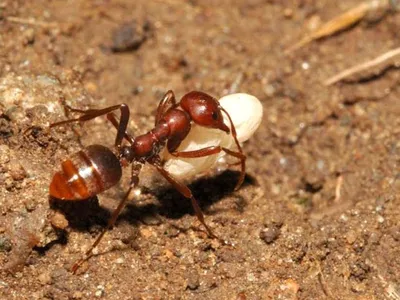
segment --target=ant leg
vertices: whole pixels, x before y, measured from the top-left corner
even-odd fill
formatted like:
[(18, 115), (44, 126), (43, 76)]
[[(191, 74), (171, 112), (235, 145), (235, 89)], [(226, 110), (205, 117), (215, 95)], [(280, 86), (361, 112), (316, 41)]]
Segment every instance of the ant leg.
[(79, 113), (89, 113), (94, 111), (97, 109), (86, 109), (86, 110), (74, 108), (64, 103), (63, 105), (64, 105), (65, 110), (72, 112)]
[(210, 146), (208, 147), (196, 150), (188, 151), (176, 151), (170, 152), (170, 154), (176, 157), (189, 158), (196, 158), (208, 156), (219, 153), (223, 150), (220, 146)]
[(245, 176), (245, 164), (246, 156), (241, 152), (239, 152), (233, 151), (227, 148), (218, 146), (211, 146), (204, 148), (200, 149), (191, 151), (174, 152), (170, 152), (172, 156), (187, 158), (197, 158), (211, 155), (219, 153), (222, 151), (240, 160), (238, 163), (241, 164), (241, 171), (239, 179), (235, 187), (235, 190), (238, 190), (242, 184), (244, 180)]
[(173, 106), (177, 105), (176, 104), (176, 101), (175, 96), (172, 90), (169, 90), (164, 96), (162, 100), (160, 102), (158, 106), (155, 121), (155, 125), (157, 125), (167, 110)]
[(75, 274), (76, 272), (83, 263), (88, 260), (92, 257), (94, 248), (98, 245), (105, 234), (106, 232), (112, 228), (119, 214), (123, 208), (133, 187), (134, 186), (130, 186), (123, 199), (119, 204), (117, 208), (114, 211), (106, 227), (99, 235), (95, 241), (90, 248), (86, 252), (84, 257), (75, 262), (71, 269), (72, 273)]
[(235, 190), (239, 189), (239, 188), (242, 184), (244, 180), (245, 174), (245, 167), (246, 157), (243, 153), (241, 146), (237, 138), (237, 134), (235, 126), (228, 112), (221, 106), (220, 109), (225, 113), (228, 118), (230, 123), (231, 133), (236, 145), (238, 149), (238, 151), (237, 152), (224, 148), (223, 150), (228, 154), (232, 156), (236, 157), (240, 160), (241, 168), (241, 174), (238, 182), (235, 188)]
[(224, 147), (222, 147), (222, 150), (229, 155), (239, 159), (239, 162), (241, 166), (241, 171), (239, 179), (235, 187), (235, 191), (239, 189), (242, 184), (243, 184), (245, 176), (245, 170), (246, 164), (245, 166), (246, 159), (246, 155), (244, 155), (240, 147), (240, 152), (234, 151), (231, 150)]
[(129, 108), (126, 104), (122, 104), (118, 105), (112, 106), (102, 109), (94, 109), (84, 110), (76, 109), (66, 106), (70, 111), (80, 113), (83, 115), (77, 118), (66, 120), (50, 124), (50, 127), (54, 127), (57, 126), (71, 123), (76, 122), (83, 122), (88, 121), (100, 116), (105, 115), (115, 110), (120, 109), (121, 113), (121, 118), (117, 130), (117, 134), (115, 142), (115, 147), (120, 148), (124, 135), (125, 135), (130, 115)]
[(191, 203), (198, 219), (205, 228), (209, 236), (213, 238), (218, 238), (212, 231), (205, 222), (204, 217), (204, 215), (197, 201), (192, 194), (191, 190), (185, 185), (177, 180), (168, 172), (160, 166), (158, 162), (154, 163), (151, 163), (169, 183), (173, 185), (174, 188), (178, 191), (185, 197), (191, 200)]
[[(115, 115), (114, 113), (108, 113), (107, 116), (107, 118), (113, 125), (118, 131), (119, 128), (119, 124), (118, 120)], [(125, 131), (124, 138), (132, 145), (134, 141), (133, 137), (126, 132)]]
[(86, 252), (84, 257), (75, 262), (71, 269), (71, 270), (74, 275), (79, 268), (84, 262), (89, 260), (93, 255), (93, 250), (100, 242), (104, 236), (106, 232), (110, 230), (114, 225), (120, 213), (125, 206), (126, 203), (133, 188), (138, 185), (139, 179), (139, 173), (141, 168), (141, 164), (137, 163), (138, 164), (132, 164), (131, 175), (131, 180), (129, 188), (124, 197), (121, 201), (117, 207), (113, 212), (111, 217), (108, 222), (107, 226), (103, 230), (96, 239), (92, 245)]

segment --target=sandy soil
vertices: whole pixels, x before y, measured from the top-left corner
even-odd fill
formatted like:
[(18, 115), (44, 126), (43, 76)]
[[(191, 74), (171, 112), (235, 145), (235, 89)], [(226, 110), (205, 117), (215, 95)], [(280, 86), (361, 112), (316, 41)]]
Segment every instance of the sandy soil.
[[(25, 1), (5, 0), (0, 3), (0, 299), (400, 299), (400, 214), (399, 179), (400, 147), (400, 73), (394, 67), (369, 77), (324, 87), (323, 81), (344, 69), (373, 58), (398, 46), (400, 17), (393, 13), (363, 21), (343, 32), (312, 43), (286, 56), (283, 51), (317, 25), (360, 3), (356, 1), (260, 1), (183, 1), (178, 0), (136, 1), (118, 0)], [(87, 145), (97, 143), (111, 146), (116, 133), (104, 118), (79, 126), (48, 129), (49, 123), (66, 118), (62, 102), (78, 108), (96, 108), (126, 102), (133, 113), (129, 130), (135, 135), (151, 128), (158, 101), (169, 88), (179, 97), (191, 90), (201, 90), (218, 97), (235, 92), (248, 92), (262, 100), (265, 112), (263, 123), (255, 135), (243, 148), (248, 157), (246, 182), (238, 192), (233, 191), (238, 175), (234, 168), (218, 174), (214, 171), (189, 185), (205, 212), (207, 220), (214, 231), (235, 246), (225, 245), (208, 237), (201, 229), (188, 201), (166, 183), (155, 180), (150, 170), (144, 170), (142, 194), (128, 204), (113, 230), (105, 236), (96, 255), (74, 275), (68, 270), (105, 225), (112, 209), (122, 197), (127, 186), (127, 176), (115, 187), (88, 201), (68, 203), (49, 202), (48, 189), (51, 177), (63, 159)]]

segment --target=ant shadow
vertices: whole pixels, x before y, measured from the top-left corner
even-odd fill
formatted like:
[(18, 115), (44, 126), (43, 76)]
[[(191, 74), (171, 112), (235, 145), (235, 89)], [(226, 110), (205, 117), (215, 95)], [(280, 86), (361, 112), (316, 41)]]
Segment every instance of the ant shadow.
[(111, 212), (108, 210), (100, 206), (97, 196), (81, 201), (68, 201), (55, 198), (50, 196), (49, 201), (51, 209), (61, 212), (69, 222), (69, 226), (74, 229), (80, 231), (87, 231), (93, 225), (97, 225), (103, 227), (107, 226), (107, 221), (111, 216)]
[[(156, 218), (159, 216), (174, 220), (179, 219), (188, 214), (195, 216), (190, 200), (181, 195), (177, 190), (170, 186), (165, 187), (143, 193), (149, 193), (155, 196), (158, 200), (158, 204), (150, 203), (144, 205), (130, 201), (118, 218), (117, 223), (122, 220), (128, 222), (133, 225), (139, 225), (145, 218)], [(99, 205), (98, 196), (82, 201), (66, 201), (50, 197), (49, 202), (52, 209), (61, 212), (65, 216), (69, 223), (70, 228), (80, 231), (88, 231), (93, 226), (105, 227), (113, 212)], [(217, 211), (209, 212), (208, 209), (211, 205), (220, 201), (227, 195), (232, 194), (239, 176), (237, 171), (228, 170), (214, 177), (201, 178), (188, 185), (203, 211), (207, 215), (213, 215)], [(242, 211), (247, 204), (246, 200), (242, 197), (238, 196), (238, 212)], [(242, 186), (252, 185), (256, 184), (256, 180), (247, 174)]]
[[(198, 179), (190, 184), (188, 186), (205, 215), (215, 215), (220, 209), (214, 209), (209, 212), (209, 207), (220, 201), (228, 195), (232, 195), (238, 179), (239, 172), (228, 170), (216, 176)], [(160, 204), (159, 210), (157, 213), (169, 219), (179, 219), (188, 214), (195, 216), (190, 200), (181, 195), (176, 189), (168, 185), (165, 187), (152, 192), (157, 198)], [(251, 185), (255, 183), (255, 179), (247, 175), (242, 185), (243, 186)], [(244, 206), (248, 205), (245, 200), (243, 204), (243, 199), (239, 199)]]

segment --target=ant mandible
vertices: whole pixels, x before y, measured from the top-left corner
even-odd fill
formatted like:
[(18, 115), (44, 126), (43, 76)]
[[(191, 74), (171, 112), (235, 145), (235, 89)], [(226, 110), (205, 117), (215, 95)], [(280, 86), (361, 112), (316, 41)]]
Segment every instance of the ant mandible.
[[(70, 111), (81, 114), (78, 118), (57, 122), (49, 126), (53, 127), (75, 122), (84, 122), (105, 115), (117, 130), (114, 152), (103, 145), (91, 145), (76, 153), (61, 163), (61, 171), (56, 172), (50, 185), (50, 196), (62, 200), (82, 200), (90, 198), (108, 189), (117, 183), (122, 175), (122, 168), (131, 164), (131, 176), (129, 188), (124, 197), (114, 211), (106, 226), (86, 253), (84, 257), (76, 262), (71, 269), (74, 274), (79, 267), (93, 255), (93, 250), (100, 242), (105, 233), (111, 229), (129, 197), (131, 191), (139, 182), (139, 173), (143, 164), (148, 163), (155, 167), (157, 171), (185, 197), (190, 199), (197, 218), (206, 229), (210, 237), (217, 238), (205, 222), (203, 213), (197, 201), (188, 187), (176, 179), (167, 171), (163, 167), (159, 152), (165, 147), (173, 156), (185, 158), (195, 158), (207, 156), (223, 152), (240, 160), (241, 172), (235, 190), (239, 188), (243, 182), (245, 174), (245, 162), (246, 158), (237, 139), (235, 127), (229, 114), (219, 103), (216, 99), (205, 93), (197, 91), (190, 92), (183, 96), (180, 102), (176, 103), (173, 91), (168, 91), (164, 96), (157, 109), (154, 128), (147, 133), (134, 137), (126, 132), (130, 114), (128, 106), (124, 104), (112, 106), (102, 109), (81, 110), (65, 106)], [(204, 127), (218, 129), (231, 134), (239, 151), (235, 151), (216, 145), (192, 151), (176, 151), (191, 129), (192, 122)], [(222, 111), (230, 121), (230, 128), (224, 122)], [(114, 113), (115, 110), (120, 110), (121, 115), (119, 121)], [(124, 138), (130, 145), (122, 145)]]

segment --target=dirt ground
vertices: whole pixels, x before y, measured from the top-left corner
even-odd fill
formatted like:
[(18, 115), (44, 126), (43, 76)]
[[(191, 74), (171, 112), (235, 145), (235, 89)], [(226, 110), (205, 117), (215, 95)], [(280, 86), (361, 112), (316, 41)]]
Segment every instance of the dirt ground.
[[(357, 5), (360, 1), (299, 0), (295, 1), (254, 0), (232, 1), (160, 0), (154, 1), (62, 0), (46, 1), (0, 0), (0, 299), (369, 299), (400, 299), (400, 168), (400, 71), (393, 68), (361, 78), (326, 86), (322, 82), (344, 69), (366, 61), (399, 46), (399, 14), (391, 13), (361, 21), (345, 31), (311, 43), (287, 55), (283, 51), (297, 42), (316, 26)], [(234, 188), (239, 172), (233, 167), (219, 174), (214, 171), (189, 185), (205, 212), (207, 221), (215, 233), (234, 244), (229, 246), (206, 236), (193, 213), (190, 203), (164, 182), (160, 182), (150, 170), (143, 170), (142, 193), (129, 203), (112, 231), (105, 236), (95, 256), (74, 275), (69, 270), (106, 224), (111, 210), (126, 191), (129, 174), (115, 187), (88, 201), (66, 203), (49, 201), (48, 188), (52, 175), (66, 157), (87, 145), (97, 143), (112, 146), (116, 131), (103, 118), (78, 126), (66, 126), (49, 130), (49, 124), (66, 118), (62, 102), (78, 108), (97, 108), (126, 102), (133, 113), (129, 129), (135, 135), (152, 128), (157, 103), (169, 88), (179, 97), (191, 90), (202, 90), (217, 97), (236, 92), (247, 92), (259, 98), (264, 108), (264, 119), (258, 131), (243, 147), (247, 157), (247, 173), (244, 185), (235, 193)]]

